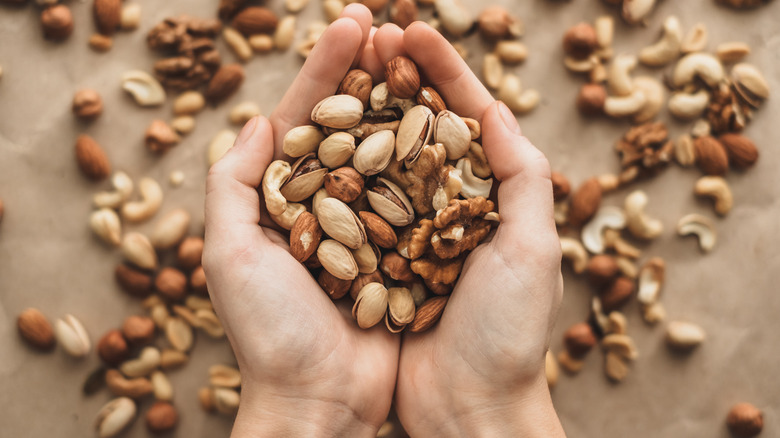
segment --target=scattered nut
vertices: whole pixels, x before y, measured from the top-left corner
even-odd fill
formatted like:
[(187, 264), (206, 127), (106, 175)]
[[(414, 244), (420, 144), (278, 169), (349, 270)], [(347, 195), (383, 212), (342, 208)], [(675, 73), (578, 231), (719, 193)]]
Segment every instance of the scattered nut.
[(104, 35), (97, 33), (91, 35), (88, 41), (88, 45), (94, 50), (98, 52), (104, 52), (108, 51), (112, 48), (113, 44), (113, 39), (109, 36)]
[(252, 118), (261, 114), (261, 110), (257, 104), (249, 101), (245, 101), (232, 108), (229, 114), (229, 120), (232, 124), (239, 125), (243, 125), (248, 122)]
[(17, 329), (22, 338), (34, 347), (44, 350), (49, 350), (53, 348), (56, 342), (54, 331), (50, 323), (40, 310), (33, 308), (28, 308), (19, 314), (17, 321)]
[(98, 413), (95, 422), (95, 428), (100, 438), (116, 437), (119, 433), (130, 425), (136, 414), (136, 406), (132, 399), (125, 397), (119, 397), (105, 404)]
[(715, 212), (722, 216), (726, 215), (733, 208), (733, 196), (730, 188), (727, 182), (724, 178), (716, 176), (706, 176), (699, 179), (696, 183), (694, 189), (694, 193), (698, 196), (711, 197), (714, 201)]
[(681, 42), (680, 50), (686, 54), (697, 52), (702, 52), (706, 48), (708, 35), (706, 26), (702, 23), (698, 23), (687, 33)]
[(680, 219), (677, 226), (677, 231), (680, 236), (684, 236), (694, 234), (698, 237), (700, 249), (705, 252), (710, 252), (716, 243), (717, 233), (714, 224), (707, 218), (698, 214), (689, 214)]
[(118, 215), (113, 209), (107, 208), (102, 208), (95, 211), (90, 215), (89, 223), (92, 230), (101, 240), (111, 245), (118, 246), (121, 242), (121, 223)]
[(103, 112), (103, 104), (101, 96), (97, 91), (90, 89), (81, 89), (74, 94), (72, 105), (72, 112), (79, 118), (85, 120), (94, 120)]
[(577, 239), (566, 237), (561, 237), (560, 239), (563, 258), (571, 261), (574, 272), (578, 274), (583, 273), (587, 267), (589, 258), (587, 251)]
[(154, 433), (166, 432), (174, 429), (178, 423), (178, 413), (173, 405), (166, 401), (157, 401), (148, 410), (145, 417), (146, 425), (149, 430)]
[(182, 135), (186, 135), (190, 133), (194, 130), (195, 126), (195, 121), (194, 117), (190, 116), (178, 116), (171, 121), (170, 126), (177, 133)]
[(230, 130), (223, 129), (214, 136), (209, 144), (207, 151), (207, 157), (209, 166), (212, 166), (224, 156), (230, 148), (232, 148), (238, 135)]
[(629, 231), (636, 237), (641, 239), (650, 240), (659, 236), (663, 231), (663, 225), (660, 220), (651, 218), (645, 214), (644, 210), (648, 202), (648, 198), (645, 192), (638, 190), (628, 195), (625, 200), (624, 207), (626, 215), (626, 224)]
[(190, 223), (190, 214), (185, 210), (181, 208), (176, 208), (163, 215), (157, 222), (150, 236), (150, 242), (155, 249), (162, 250), (168, 249), (177, 245), (186, 236)]
[(191, 90), (190, 91), (186, 91), (178, 96), (173, 103), (173, 113), (178, 116), (195, 114), (201, 111), (205, 105), (205, 98), (200, 92)]
[(155, 322), (150, 318), (145, 316), (133, 315), (125, 319), (122, 326), (122, 333), (125, 339), (130, 343), (134, 345), (144, 345), (149, 343), (154, 339), (155, 333)]
[(73, 17), (69, 7), (62, 4), (58, 4), (46, 8), (41, 12), (40, 19), (41, 25), (43, 30), (44, 38), (59, 41), (66, 39), (71, 35), (74, 27)]
[(84, 175), (88, 178), (95, 181), (99, 181), (107, 178), (111, 171), (111, 164), (103, 148), (91, 137), (85, 134), (81, 134), (77, 138), (75, 145), (75, 152), (77, 164)]
[(699, 326), (689, 322), (673, 321), (668, 323), (666, 330), (666, 340), (669, 347), (679, 350), (689, 351), (696, 347), (704, 341), (706, 336), (704, 330)]
[(584, 247), (592, 253), (597, 254), (603, 253), (605, 249), (604, 232), (606, 228), (622, 230), (626, 225), (626, 216), (620, 208), (612, 206), (607, 206), (599, 209), (593, 217), (582, 229), (581, 237)]
[(130, 3), (122, 5), (120, 20), (120, 28), (123, 30), (133, 30), (139, 27), (141, 15), (141, 5), (138, 3)]
[(731, 433), (738, 437), (743, 437), (747, 438), (756, 436), (760, 434), (763, 428), (764, 421), (762, 411), (750, 403), (738, 403), (732, 407), (728, 414), (726, 421), (728, 427)]
[(137, 104), (144, 106), (158, 106), (165, 102), (166, 94), (161, 84), (153, 77), (147, 73), (139, 70), (132, 70), (123, 74), (122, 79), (122, 88), (133, 96)]
[(142, 200), (128, 202), (123, 205), (121, 209), (121, 214), (122, 218), (130, 222), (142, 222), (147, 220), (153, 216), (157, 211), (162, 203), (163, 195), (161, 187), (154, 179), (148, 178), (142, 178), (139, 182), (139, 190)]
[(677, 58), (680, 54), (680, 48), (682, 40), (682, 30), (679, 19), (675, 16), (668, 16), (664, 22), (663, 27), (663, 34), (660, 40), (654, 44), (644, 48), (640, 51), (638, 59), (643, 64), (653, 67), (659, 67), (668, 64)]
[(154, 248), (148, 238), (143, 234), (136, 232), (129, 232), (123, 237), (120, 247), (122, 254), (126, 260), (143, 269), (152, 270), (156, 269), (158, 261)]
[(640, 270), (638, 282), (637, 299), (642, 305), (651, 305), (657, 302), (665, 279), (665, 264), (664, 260), (658, 257), (653, 257), (644, 264)]
[(61, 319), (57, 319), (54, 326), (55, 334), (59, 343), (68, 354), (74, 357), (80, 358), (85, 356), (91, 351), (91, 344), (89, 336), (86, 330), (80, 321), (72, 315), (67, 314)]
[(157, 119), (152, 121), (145, 132), (144, 141), (147, 148), (149, 151), (157, 153), (164, 153), (181, 141), (181, 139), (171, 126), (162, 120)]
[(99, 341), (96, 348), (99, 356), (105, 363), (111, 366), (117, 365), (126, 359), (129, 353), (129, 348), (122, 334), (119, 330), (109, 330)]

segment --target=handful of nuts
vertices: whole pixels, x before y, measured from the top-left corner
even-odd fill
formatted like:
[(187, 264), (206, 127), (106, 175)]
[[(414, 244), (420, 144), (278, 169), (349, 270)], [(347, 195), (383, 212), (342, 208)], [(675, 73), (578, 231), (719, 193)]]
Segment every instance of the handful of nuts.
[(360, 70), (350, 70), (338, 88), (338, 94), (324, 99), (313, 108), (310, 119), (317, 124), (295, 127), (284, 136), (283, 151), (296, 160), (291, 164), (280, 159), (270, 164), (261, 182), (267, 209), (274, 222), (290, 231), (290, 251), (293, 257), (310, 269), (325, 292), (335, 301), (349, 293), (355, 301), (352, 313), (360, 328), (369, 328), (384, 320), (388, 330), (397, 334), (408, 325), (411, 332), (425, 331), (437, 322), (459, 276), (468, 253), (483, 242), (499, 219), (489, 195), (493, 184), (490, 168), (478, 139), (481, 135), (479, 123), (451, 112), (435, 89), (423, 85), (415, 63), (400, 55), (386, 64), (386, 82), (374, 86), (370, 75)]

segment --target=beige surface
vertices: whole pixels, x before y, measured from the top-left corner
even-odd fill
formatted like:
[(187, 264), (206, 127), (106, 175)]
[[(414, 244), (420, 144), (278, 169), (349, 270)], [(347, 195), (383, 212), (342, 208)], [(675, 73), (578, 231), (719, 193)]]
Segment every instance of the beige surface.
[[(141, 30), (116, 35), (114, 50), (104, 55), (92, 53), (85, 44), (92, 30), (90, 2), (71, 2), (77, 24), (72, 38), (61, 45), (42, 41), (35, 8), (0, 7), (0, 63), (4, 71), (0, 84), (0, 194), (7, 207), (0, 230), (0, 416), (4, 436), (55, 437), (89, 436), (94, 414), (109, 397), (106, 392), (87, 398), (81, 396), (80, 383), (99, 362), (94, 355), (80, 362), (58, 351), (44, 356), (24, 347), (16, 334), (15, 317), (26, 306), (37, 306), (52, 318), (71, 312), (82, 320), (95, 340), (108, 329), (119, 325), (124, 316), (141, 311), (138, 303), (119, 292), (113, 281), (113, 268), (121, 256), (97, 242), (86, 227), (91, 194), (107, 186), (89, 183), (78, 173), (73, 158), (73, 141), (78, 132), (87, 132), (104, 145), (116, 169), (125, 169), (132, 177), (151, 176), (161, 182), (167, 195), (161, 212), (184, 205), (195, 217), (192, 233), (201, 232), (206, 146), (212, 135), (227, 125), (227, 111), (245, 98), (257, 101), (268, 115), (301, 64), (293, 52), (254, 58), (247, 66), (248, 79), (238, 94), (223, 105), (198, 115), (196, 130), (162, 159), (148, 154), (142, 146), (143, 129), (154, 118), (170, 119), (170, 108), (140, 109), (119, 89), (119, 75), (129, 68), (151, 69), (153, 57), (144, 42), (146, 30), (162, 18), (183, 12), (205, 16), (214, 15), (216, 0), (177, 2), (144, 2)], [(650, 196), (649, 212), (663, 219), (667, 229), (662, 238), (647, 247), (645, 254), (665, 257), (669, 268), (663, 301), (672, 319), (687, 319), (703, 325), (709, 340), (688, 358), (670, 354), (662, 343), (662, 328), (643, 325), (634, 304), (625, 309), (641, 355), (624, 384), (612, 385), (605, 380), (599, 352), (589, 355), (585, 370), (576, 377), (563, 376), (552, 396), (570, 437), (725, 437), (724, 416), (731, 404), (746, 399), (765, 410), (766, 436), (778, 436), (780, 379), (775, 371), (780, 355), (777, 347), (780, 265), (780, 200), (778, 135), (771, 116), (780, 112), (777, 95), (760, 110), (747, 132), (761, 148), (761, 159), (751, 172), (729, 174), (737, 205), (727, 218), (717, 221), (721, 239), (713, 253), (702, 257), (692, 239), (680, 239), (671, 232), (678, 217), (693, 211), (713, 216), (709, 204), (694, 200), (691, 187), (699, 172), (672, 167), (655, 180), (639, 184)], [(591, 175), (616, 171), (618, 164), (610, 145), (627, 127), (614, 121), (581, 119), (571, 104), (581, 79), (568, 75), (561, 65), (560, 37), (565, 28), (583, 19), (590, 20), (609, 10), (598, 1), (558, 2), (537, 0), (524, 2), (501, 1), (526, 21), (530, 59), (517, 70), (526, 86), (540, 89), (543, 99), (540, 109), (521, 120), (524, 131), (549, 157), (554, 169), (562, 171), (576, 183)], [(710, 29), (710, 45), (740, 39), (755, 49), (748, 59), (772, 78), (775, 95), (780, 89), (780, 37), (777, 26), (780, 2), (746, 14), (716, 7), (711, 0), (662, 3), (645, 29), (618, 26), (616, 52), (634, 52), (653, 41), (665, 15), (678, 13), (685, 29), (702, 20)], [(175, 437), (227, 436), (230, 421), (200, 412), (194, 394), (205, 383), (209, 364), (232, 359), (227, 346), (199, 336), (191, 365), (171, 375), (183, 421)], [(566, 296), (553, 341), (553, 350), (560, 350), (560, 334), (568, 325), (586, 318), (589, 289), (565, 268)], [(100, 90), (106, 102), (104, 115), (92, 125), (76, 122), (70, 112), (70, 96), (80, 86)], [(183, 187), (173, 188), (166, 182), (170, 171), (182, 169), (187, 177)], [(470, 64), (478, 71), (481, 61), (478, 38), (472, 36)], [(312, 0), (303, 17), (319, 16), (319, 0)], [(142, 423), (137, 422), (126, 436), (146, 436)], [(627, 191), (607, 197), (608, 204), (618, 204)], [(682, 133), (686, 126), (674, 123), (673, 132)], [(473, 0), (470, 8), (477, 13), (480, 4)], [(280, 0), (271, 6), (281, 13)], [(151, 223), (137, 228), (148, 232)]]

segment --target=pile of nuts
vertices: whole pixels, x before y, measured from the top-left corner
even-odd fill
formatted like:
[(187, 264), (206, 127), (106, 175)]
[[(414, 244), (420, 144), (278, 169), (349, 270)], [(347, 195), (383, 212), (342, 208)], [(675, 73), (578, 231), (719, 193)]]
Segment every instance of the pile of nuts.
[(492, 186), (491, 171), (479, 142), (480, 128), (478, 121), (462, 118), (452, 112), (434, 89), (422, 85), (416, 65), (408, 58), (399, 56), (386, 63), (386, 82), (374, 86), (370, 74), (360, 70), (350, 70), (339, 86), (338, 94), (324, 99), (313, 108), (310, 119), (317, 124), (295, 127), (284, 136), (283, 152), (297, 160), (292, 164), (279, 159), (268, 166), (262, 184), (267, 212), (278, 225), (290, 231), (290, 253), (313, 272), (322, 288), (334, 300), (349, 294), (355, 301), (352, 313), (360, 327), (369, 328), (383, 320), (392, 333), (400, 332), (408, 325), (411, 332), (425, 331), (438, 321), (469, 252), (486, 238), (499, 219), (492, 201), (488, 200)]

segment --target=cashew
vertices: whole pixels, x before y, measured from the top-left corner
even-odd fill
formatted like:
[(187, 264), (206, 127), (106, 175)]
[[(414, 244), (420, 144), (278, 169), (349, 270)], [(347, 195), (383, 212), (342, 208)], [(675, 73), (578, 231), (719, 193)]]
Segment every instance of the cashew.
[(646, 98), (646, 102), (639, 111), (633, 117), (633, 122), (639, 124), (652, 120), (660, 111), (663, 105), (665, 98), (665, 91), (663, 86), (660, 81), (651, 77), (645, 76), (634, 78), (634, 85), (637, 89), (642, 91)]
[(583, 245), (576, 239), (568, 237), (561, 237), (560, 240), (562, 255), (563, 258), (571, 261), (574, 272), (580, 274), (584, 272), (587, 266), (589, 258), (588, 254)]
[(700, 90), (695, 93), (677, 92), (673, 93), (668, 102), (668, 108), (671, 114), (679, 119), (688, 120), (698, 117), (702, 114), (709, 104), (709, 93), (705, 90)]
[(602, 304), (601, 299), (597, 296), (593, 296), (591, 302), (591, 313), (593, 321), (601, 328), (602, 332), (606, 333), (611, 325), (608, 316), (604, 313)]
[(641, 269), (639, 275), (637, 293), (637, 300), (644, 305), (650, 305), (657, 302), (664, 282), (665, 274), (665, 261), (659, 257), (653, 257), (644, 264)]
[(624, 0), (622, 7), (622, 17), (630, 24), (638, 24), (644, 21), (645, 18), (649, 15), (656, 3), (656, 0)]
[(598, 182), (601, 187), (602, 193), (610, 192), (616, 190), (620, 185), (620, 180), (618, 175), (612, 174), (603, 174), (596, 177)]
[(582, 242), (585, 248), (592, 253), (597, 254), (601, 254), (605, 251), (604, 235), (605, 229), (623, 229), (626, 225), (626, 216), (620, 208), (612, 206), (606, 206), (599, 209), (593, 217), (582, 229), (581, 236)]
[(291, 174), (291, 168), (290, 164), (282, 160), (276, 160), (269, 165), (264, 175), (262, 182), (262, 187), (266, 203), (267, 210), (271, 216), (279, 216), (284, 213), (287, 207), (287, 201), (280, 191), (281, 187)]
[(639, 89), (635, 89), (629, 96), (620, 97), (610, 96), (606, 98), (604, 105), (604, 112), (611, 117), (621, 117), (630, 116), (639, 112), (644, 106), (647, 100), (647, 99), (643, 91)]
[(115, 191), (106, 191), (97, 193), (93, 197), (93, 204), (99, 208), (118, 208), (131, 196), (133, 189), (133, 183), (131, 178), (125, 173), (121, 171), (118, 171), (113, 174), (111, 181)]
[(644, 210), (648, 202), (648, 197), (644, 191), (638, 190), (628, 195), (625, 200), (624, 207), (626, 215), (628, 230), (637, 238), (649, 240), (657, 237), (663, 232), (663, 225), (659, 220), (651, 218), (645, 214)]
[(272, 220), (279, 225), (285, 229), (290, 230), (293, 226), (298, 217), (302, 212), (306, 211), (306, 207), (304, 205), (297, 203), (286, 203), (286, 207), (282, 214), (277, 215), (270, 214)]
[(716, 57), (711, 54), (698, 52), (689, 54), (682, 58), (677, 64), (673, 73), (673, 85), (678, 88), (682, 87), (693, 82), (694, 78), (698, 76), (702, 80), (710, 87), (716, 86), (724, 77), (724, 70), (722, 65)]
[(680, 48), (682, 40), (682, 30), (679, 19), (675, 16), (670, 16), (664, 21), (663, 28), (663, 34), (660, 40), (650, 46), (643, 48), (639, 54), (639, 61), (644, 64), (653, 67), (659, 67), (667, 64), (677, 58), (680, 54)]
[(709, 252), (714, 246), (716, 242), (717, 234), (715, 227), (711, 220), (699, 214), (690, 214), (681, 218), (677, 225), (677, 231), (680, 236), (684, 236), (694, 234), (698, 237), (700, 247), (702, 251)]
[(720, 215), (726, 215), (731, 209), (733, 205), (733, 198), (731, 190), (726, 180), (719, 176), (704, 176), (697, 181), (694, 188), (694, 193), (699, 196), (704, 196), (713, 198), (715, 202), (714, 207), (715, 211)]
[(686, 54), (703, 51), (706, 47), (708, 34), (706, 26), (702, 23), (699, 23), (691, 29), (685, 36), (681, 44), (681, 51)]
[(155, 106), (160, 105), (165, 102), (166, 96), (165, 91), (159, 81), (144, 71), (138, 70), (132, 70), (122, 74), (122, 88), (132, 95), (137, 104), (141, 106)]
[(473, 174), (471, 160), (467, 158), (462, 158), (457, 162), (456, 169), (461, 170), (461, 175), (462, 183), (460, 192), (464, 198), (472, 198), (480, 196), (488, 199), (493, 183), (493, 178), (481, 179)]
[(126, 361), (119, 366), (119, 370), (126, 376), (132, 378), (141, 377), (145, 377), (161, 365), (161, 353), (156, 347), (147, 346), (141, 350), (138, 358)]
[(102, 208), (95, 211), (90, 215), (89, 223), (92, 230), (99, 238), (110, 245), (117, 246), (121, 243), (121, 223), (119, 217), (115, 211), (109, 208)]
[(564, 66), (569, 70), (576, 73), (585, 73), (589, 72), (595, 68), (600, 64), (599, 58), (595, 54), (585, 59), (578, 59), (567, 55), (564, 59)]
[(619, 96), (629, 96), (635, 89), (630, 73), (637, 66), (637, 58), (632, 55), (618, 55), (612, 62), (609, 67), (607, 80), (610, 93)]
[(638, 275), (638, 269), (633, 260), (623, 256), (619, 256), (615, 258), (615, 260), (619, 271), (621, 275), (631, 279), (636, 279)]
[(711, 131), (711, 126), (708, 120), (704, 119), (705, 118), (700, 118), (695, 122), (691, 128), (691, 134), (693, 138), (696, 138), (710, 135)]
[(614, 352), (625, 359), (634, 360), (638, 358), (638, 351), (632, 338), (625, 334), (614, 333), (606, 336), (602, 339), (601, 345), (603, 349)]
[(622, 257), (625, 257), (633, 259), (638, 259), (641, 255), (641, 251), (630, 243), (622, 239), (620, 231), (616, 229), (605, 229), (603, 239), (605, 248), (613, 250)]
[(153, 216), (158, 211), (163, 199), (163, 193), (159, 184), (153, 178), (142, 178), (139, 182), (139, 190), (142, 200), (138, 201), (127, 202), (122, 206), (121, 213), (122, 218), (130, 222), (141, 222), (146, 220)]
[(523, 90), (521, 81), (515, 74), (505, 74), (502, 80), (498, 92), (499, 99), (503, 101), (508, 106), (512, 112), (521, 114), (526, 113), (534, 109), (538, 104), (540, 100), (540, 93), (534, 89)]

